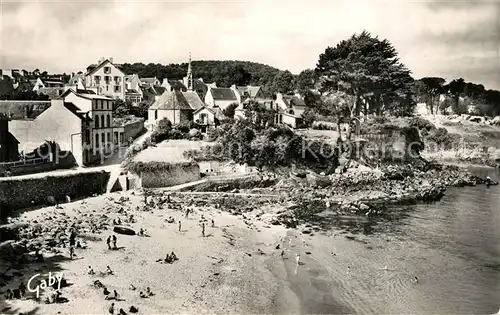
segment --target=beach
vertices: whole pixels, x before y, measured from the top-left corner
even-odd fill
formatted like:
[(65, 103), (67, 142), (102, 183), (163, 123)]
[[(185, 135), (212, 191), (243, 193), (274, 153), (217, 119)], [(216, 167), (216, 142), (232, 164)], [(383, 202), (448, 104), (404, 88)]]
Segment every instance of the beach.
[[(325, 287), (320, 287), (322, 302), (311, 300), (319, 281), (311, 282), (310, 273), (304, 270), (321, 270), (317, 278), (324, 277), (324, 269), (317, 258), (309, 258), (307, 252), (316, 251), (311, 241), (314, 237), (266, 223), (273, 213), (273, 205), (240, 215), (234, 215), (210, 205), (204, 207), (192, 206), (188, 219), (185, 218), (185, 207), (170, 209), (168, 204), (150, 207), (144, 212), (144, 196), (137, 191), (133, 193), (117, 193), (91, 198), (62, 205), (60, 209), (49, 207), (22, 213), (15, 221), (44, 225), (50, 223), (51, 229), (64, 221), (67, 229), (71, 222), (79, 222), (79, 226), (84, 227), (89, 217), (107, 216), (107, 230), (93, 234), (81, 229), (77, 237), (85, 248), (75, 248), (75, 258), (69, 260), (69, 249), (64, 248), (56, 255), (44, 251), (45, 263), (28, 263), (22, 270), (23, 277), (14, 277), (3, 290), (17, 287), (20, 280), (26, 283), (33, 273), (62, 272), (70, 285), (61, 289), (62, 295), (68, 299), (67, 303), (45, 304), (32, 298), (34, 294), (28, 293), (26, 299), (5, 301), (11, 309), (4, 312), (28, 312), (36, 308), (40, 314), (56, 313), (67, 314), (90, 313), (105, 313), (113, 301), (117, 310), (121, 308), (128, 313), (130, 306), (135, 306), (142, 314), (159, 313), (301, 313), (314, 303), (318, 307), (343, 309), (330, 297), (324, 297)], [(113, 220), (119, 219), (138, 233), (141, 228), (147, 231), (148, 237), (122, 235), (113, 232)], [(94, 280), (100, 280), (112, 293), (115, 289), (123, 301), (105, 300), (102, 290), (93, 286)], [(117, 236), (117, 250), (108, 250), (105, 239), (112, 234)], [(171, 264), (156, 262), (174, 251), (179, 260)], [(145, 291), (148, 286), (155, 295), (141, 299), (138, 292)], [(295, 274), (297, 252), (301, 255), (302, 263)], [(206, 233), (202, 236), (201, 219), (203, 214), (206, 222)], [(134, 223), (125, 223), (131, 213), (134, 217)], [(112, 269), (114, 275), (106, 275), (107, 265)], [(95, 275), (88, 275), (89, 266), (95, 271)], [(175, 219), (174, 223), (166, 222), (169, 217)], [(178, 226), (179, 219), (182, 225), (180, 233)], [(279, 254), (285, 249), (284, 258)], [(130, 290), (131, 284), (138, 289)], [(215, 226), (210, 226), (213, 218)]]

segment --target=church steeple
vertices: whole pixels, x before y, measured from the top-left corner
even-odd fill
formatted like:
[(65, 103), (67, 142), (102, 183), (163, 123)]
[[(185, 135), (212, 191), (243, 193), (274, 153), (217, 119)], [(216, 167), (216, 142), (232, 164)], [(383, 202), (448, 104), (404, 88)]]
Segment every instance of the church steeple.
[(189, 54), (189, 59), (187, 75), (187, 87), (188, 91), (192, 91), (193, 89), (193, 77), (192, 73), (191, 58), (191, 51)]

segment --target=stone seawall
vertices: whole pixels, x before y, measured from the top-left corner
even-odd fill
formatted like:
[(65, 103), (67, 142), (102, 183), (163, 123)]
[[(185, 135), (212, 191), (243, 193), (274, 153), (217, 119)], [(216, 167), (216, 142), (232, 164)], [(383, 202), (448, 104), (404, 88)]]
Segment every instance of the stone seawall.
[(147, 171), (141, 172), (141, 182), (143, 188), (154, 188), (167, 187), (186, 183), (196, 181), (201, 179), (200, 170), (199, 166), (196, 164), (189, 165), (185, 164), (172, 164), (168, 169), (164, 169), (151, 171)]
[(9, 211), (40, 205), (44, 205), (48, 202), (47, 197), (52, 196), (57, 201), (64, 202), (66, 195), (73, 199), (87, 197), (92, 195), (105, 193), (110, 176), (110, 172), (101, 171), (97, 172), (85, 172), (73, 174), (69, 174), (53, 175), (44, 177), (24, 178), (16, 178), (2, 179), (0, 182), (0, 211)]

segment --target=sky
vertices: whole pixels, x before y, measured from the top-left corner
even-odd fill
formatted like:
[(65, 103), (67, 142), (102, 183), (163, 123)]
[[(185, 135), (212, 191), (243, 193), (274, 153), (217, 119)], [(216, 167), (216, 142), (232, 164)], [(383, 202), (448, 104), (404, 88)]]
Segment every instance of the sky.
[(162, 0), (152, 1), (85, 1), (48, 1), (24, 1), (0, 0), (0, 68), (9, 69), (46, 70), (50, 73), (83, 71), (89, 64), (97, 62), (100, 57), (113, 57), (115, 63), (151, 62), (164, 64), (186, 62), (190, 51), (194, 60), (245, 60), (263, 63), (298, 74), (303, 69), (315, 67), (319, 56), (329, 46), (335, 46), (338, 42), (364, 30), (383, 39), (388, 39), (399, 52), (401, 61), (412, 71), (414, 77), (439, 76), (449, 80), (462, 77), (467, 81), (484, 84), (486, 88), (500, 89), (500, 0), (470, 1), (347, 0), (323, 0), (171, 1)]

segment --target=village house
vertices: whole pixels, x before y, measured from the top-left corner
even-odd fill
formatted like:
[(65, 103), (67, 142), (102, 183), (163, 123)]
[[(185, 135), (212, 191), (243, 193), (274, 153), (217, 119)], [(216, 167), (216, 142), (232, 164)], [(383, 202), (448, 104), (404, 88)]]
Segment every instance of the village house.
[(90, 132), (91, 128), (91, 119), (88, 115), (73, 104), (61, 99), (56, 99), (49, 101), (0, 101), (0, 111), (8, 116), (11, 120), (9, 129), (13, 136), (19, 141), (21, 150), (26, 153), (34, 150), (47, 141), (55, 141), (63, 151), (71, 151), (76, 161), (80, 165), (85, 165), (91, 161), (92, 157), (88, 153), (87, 149), (91, 144)]
[(166, 78), (164, 78), (162, 83), (161, 86), (166, 88), (167, 91), (187, 91), (187, 87), (180, 81), (178, 80), (170, 80)]
[(62, 88), (64, 87), (64, 83), (60, 80), (52, 79), (53, 80), (47, 79), (42, 79), (39, 77), (38, 77), (33, 87), (33, 91), (37, 92), (42, 88)]
[(92, 91), (74, 91), (71, 88), (60, 97), (64, 99), (64, 103), (72, 103), (82, 112), (88, 114), (92, 121), (90, 138), (91, 136), (91, 151), (93, 155), (110, 155), (113, 151), (115, 142), (113, 138), (114, 134), (112, 120), (113, 122), (113, 107), (114, 99), (103, 95), (92, 94)]
[(221, 121), (226, 118), (221, 109), (217, 107), (210, 107), (204, 106), (194, 111), (193, 118), (194, 122), (199, 125), (202, 132), (206, 132), (208, 128), (215, 127), (219, 126)]
[(128, 101), (134, 104), (136, 104), (142, 101), (143, 97), (143, 93), (141, 87), (141, 81), (138, 75), (136, 74), (131, 74), (133, 75), (128, 75), (124, 76), (125, 86), (125, 101)]
[(166, 88), (162, 86), (154, 86), (156, 87), (151, 86), (141, 87), (141, 92), (143, 96), (143, 100), (151, 103), (157, 100), (166, 90)]
[(97, 65), (91, 65), (87, 68), (87, 72), (85, 76), (85, 82), (86, 89), (95, 91), (97, 95), (102, 95), (117, 99), (125, 100), (125, 86), (124, 81), (125, 73), (118, 68), (113, 62), (113, 58), (106, 59), (102, 57)]
[(253, 100), (260, 100), (265, 98), (262, 90), (260, 86), (240, 86), (232, 85), (231, 88), (232, 89), (237, 92), (238, 103), (240, 104), (246, 100), (250, 99)]
[(175, 124), (192, 121), (194, 109), (190, 106), (188, 101), (180, 91), (165, 91), (151, 106), (148, 110), (148, 125), (154, 127), (160, 119), (166, 118)]
[(158, 78), (154, 77), (150, 77), (146, 78), (140, 78), (141, 84), (142, 86), (147, 87), (149, 86), (150, 87), (160, 86), (161, 84), (161, 83)]
[(10, 118), (3, 114), (0, 114), (0, 163), (4, 162), (8, 162), (17, 161), (19, 158), (19, 154), (18, 150), (19, 142), (9, 131), (9, 124)]
[(209, 87), (205, 97), (205, 103), (211, 107), (218, 107), (223, 110), (227, 108), (230, 104), (235, 104), (239, 105), (238, 96), (237, 98), (237, 93), (234, 89), (228, 88), (215, 88)]
[(280, 124), (282, 123), (290, 126), (294, 128), (300, 127), (302, 123), (302, 116), (306, 108), (306, 105), (303, 99), (295, 95), (284, 95), (281, 93), (277, 93), (276, 98), (274, 102), (274, 107), (278, 112), (275, 122)]

